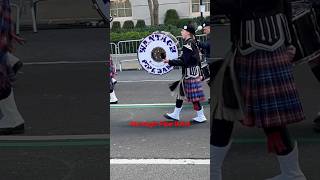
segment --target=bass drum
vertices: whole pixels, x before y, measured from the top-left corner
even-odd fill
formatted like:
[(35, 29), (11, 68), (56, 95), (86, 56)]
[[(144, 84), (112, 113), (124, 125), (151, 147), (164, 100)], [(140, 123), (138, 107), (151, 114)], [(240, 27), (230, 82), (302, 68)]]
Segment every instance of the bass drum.
[(179, 43), (177, 39), (170, 33), (169, 32), (157, 31), (148, 36), (142, 40), (138, 48), (138, 58), (139, 62), (143, 69), (147, 71), (148, 73), (156, 75), (161, 75), (165, 74), (169, 72), (173, 69), (173, 67), (167, 64), (162, 62), (163, 61), (163, 57), (166, 57), (171, 60), (177, 59), (179, 54), (178, 53), (178, 49), (177, 44)]
[(103, 18), (106, 21), (110, 21), (108, 22), (112, 21), (112, 17), (110, 17), (109, 9), (110, 5), (110, 0), (92, 0), (93, 3), (95, 8)]
[(317, 20), (316, 14), (310, 3), (304, 2), (296, 2), (292, 3), (293, 13), (293, 40), (293, 44), (296, 48), (296, 54), (293, 60), (295, 64), (300, 64), (308, 62), (314, 60), (320, 56), (320, 31)]

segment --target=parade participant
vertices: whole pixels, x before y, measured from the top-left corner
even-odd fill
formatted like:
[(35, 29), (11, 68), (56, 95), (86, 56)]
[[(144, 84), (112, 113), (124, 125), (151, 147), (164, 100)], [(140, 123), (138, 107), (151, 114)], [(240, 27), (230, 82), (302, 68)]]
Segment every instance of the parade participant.
[[(111, 56), (109, 55), (109, 87), (109, 103), (112, 104), (117, 104), (118, 102), (118, 100), (115, 93), (114, 89), (115, 85), (117, 82), (115, 78), (116, 72), (116, 70), (113, 63)], [(109, 11), (110, 4), (110, 0), (104, 0), (105, 5), (106, 3), (107, 9), (107, 14), (110, 14)], [(107, 17), (107, 21), (109, 21), (108, 25), (112, 22), (113, 18), (110, 16), (111, 17)], [(108, 26), (109, 28), (110, 28), (110, 26)]]
[(295, 50), (291, 43), (291, 38), (290, 29), (292, 28), (291, 19), (291, 8), (287, 0), (248, 0), (234, 1), (216, 0), (213, 8), (215, 13), (227, 14), (230, 18), (231, 26), (231, 38), (233, 46), (229, 56), (225, 59), (224, 63), (219, 71), (211, 89), (213, 92), (214, 98), (211, 109), (211, 137), (210, 141), (211, 147), (211, 179), (218, 180), (222, 180), (221, 170), (224, 159), (232, 143), (231, 136), (233, 130), (234, 122), (238, 120), (245, 126), (262, 128), (267, 138), (268, 151), (276, 154), (280, 165), (281, 174), (268, 180), (307, 180), (302, 172), (299, 165), (297, 143), (292, 140), (288, 132), (287, 125), (294, 123), (301, 122), (305, 117), (294, 81), (292, 66), (292, 60), (294, 56)]
[(110, 72), (110, 78), (109, 83), (110, 93), (109, 91), (110, 95), (110, 104), (117, 104), (118, 102), (118, 100), (115, 93), (114, 88), (117, 81), (114, 78), (116, 73), (115, 70), (112, 60), (112, 58), (110, 58), (110, 64), (109, 62)]
[[(206, 21), (202, 25), (203, 29), (202, 29), (204, 34), (208, 37), (207, 38), (205, 42), (198, 42), (198, 45), (201, 51), (205, 56), (207, 62), (209, 66), (210, 71), (211, 73), (212, 63), (208, 62), (208, 61), (210, 57), (210, 47), (211, 49), (210, 42), (210, 23)], [(210, 88), (210, 84), (212, 80), (212, 79), (211, 79), (207, 82)], [(208, 98), (208, 102), (210, 103), (210, 98)]]
[(207, 59), (210, 58), (210, 23), (206, 21), (202, 25), (203, 29), (202, 27), (203, 32), (207, 37), (206, 41), (204, 42), (198, 42), (198, 45), (201, 51), (205, 56)]
[(188, 102), (192, 102), (194, 110), (197, 112), (197, 116), (193, 120), (192, 122), (201, 123), (206, 121), (206, 117), (205, 117), (203, 108), (200, 103), (200, 102), (205, 100), (205, 98), (201, 82), (202, 77), (200, 75), (200, 66), (199, 68), (200, 61), (200, 57), (199, 50), (197, 46), (197, 43), (195, 39), (195, 29), (191, 24), (185, 25), (181, 31), (181, 34), (184, 41), (183, 43), (182, 54), (179, 59), (175, 60), (169, 60), (163, 55), (164, 63), (168, 63), (171, 66), (182, 66), (182, 79), (174, 83), (170, 86), (170, 90), (177, 96), (176, 102), (176, 106), (173, 113), (168, 113), (164, 115), (167, 119), (180, 120), (180, 112), (182, 108), (183, 101), (184, 97)]
[[(2, 71), (2, 73), (7, 72), (6, 76), (10, 77), (11, 81), (14, 73), (12, 67), (9, 66), (10, 62), (7, 54), (13, 50), (13, 40), (17, 41), (18, 43), (22, 43), (24, 40), (14, 34), (13, 25), (11, 21), (11, 15), (10, 0), (1, 0), (0, 15), (0, 60), (1, 66), (6, 67), (11, 67), (6, 71)], [(0, 100), (0, 135), (5, 135), (23, 133), (24, 131), (24, 120), (18, 110), (16, 106), (12, 88), (9, 96), (5, 98)], [(1, 76), (2, 79), (5, 76)]]

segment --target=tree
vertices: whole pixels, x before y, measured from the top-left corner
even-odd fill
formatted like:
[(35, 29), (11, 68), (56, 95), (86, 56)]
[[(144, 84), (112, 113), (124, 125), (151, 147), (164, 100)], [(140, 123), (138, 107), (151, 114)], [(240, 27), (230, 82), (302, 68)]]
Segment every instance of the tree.
[(159, 4), (158, 0), (148, 0), (148, 3), (150, 15), (151, 21), (151, 25), (158, 25), (159, 23)]

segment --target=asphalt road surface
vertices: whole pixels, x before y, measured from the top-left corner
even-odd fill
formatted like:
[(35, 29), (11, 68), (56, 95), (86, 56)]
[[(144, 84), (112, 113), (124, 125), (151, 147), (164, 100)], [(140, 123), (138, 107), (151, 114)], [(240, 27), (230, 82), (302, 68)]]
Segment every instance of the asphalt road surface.
[(109, 128), (106, 83), (106, 29), (97, 28), (95, 29), (66, 29), (42, 30), (35, 34), (26, 30), (20, 34), (28, 41), (24, 46), (18, 46), (15, 53), (25, 64), (21, 71), (17, 76), (17, 80), (14, 85), (16, 103), (25, 121), (26, 133), (15, 136), (0, 136), (0, 159), (1, 163), (0, 174), (0, 179), (8, 180), (104, 180), (109, 178)]

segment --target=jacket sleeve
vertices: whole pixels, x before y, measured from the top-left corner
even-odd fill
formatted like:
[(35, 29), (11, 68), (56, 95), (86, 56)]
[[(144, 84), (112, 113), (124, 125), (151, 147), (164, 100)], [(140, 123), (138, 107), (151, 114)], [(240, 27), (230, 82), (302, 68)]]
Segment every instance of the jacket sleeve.
[(176, 60), (170, 60), (168, 64), (171, 66), (184, 66), (184, 62), (182, 60), (178, 59)]
[(184, 61), (183, 62), (182, 57), (177, 58), (179, 59), (173, 60), (169, 60), (169, 63), (167, 63), (171, 66), (185, 66)]

